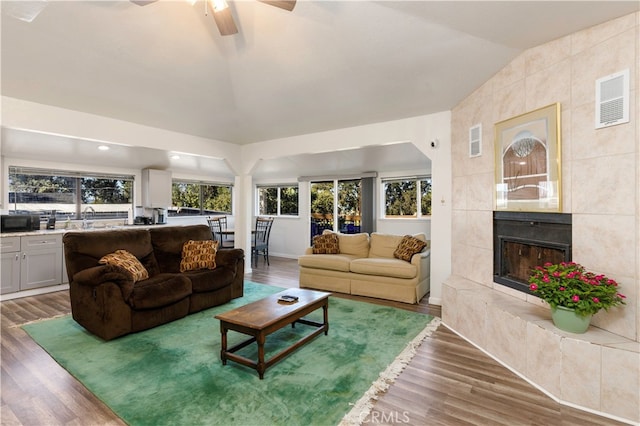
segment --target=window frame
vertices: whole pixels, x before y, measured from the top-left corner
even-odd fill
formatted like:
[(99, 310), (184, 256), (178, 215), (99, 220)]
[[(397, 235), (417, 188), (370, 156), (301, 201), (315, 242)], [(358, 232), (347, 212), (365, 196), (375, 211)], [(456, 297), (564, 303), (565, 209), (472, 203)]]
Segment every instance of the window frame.
[[(428, 181), (429, 188), (425, 195), (432, 194), (433, 183), (431, 175), (419, 175), (417, 176), (388, 177), (380, 179), (380, 213), (382, 219), (391, 220), (419, 220), (430, 219), (432, 214), (422, 214), (422, 182)], [(397, 182), (406, 182), (410, 181), (415, 183), (415, 200), (416, 211), (414, 215), (387, 215), (387, 208), (388, 204), (387, 195), (387, 184)], [(431, 213), (433, 205), (432, 202), (430, 206)]]
[[(172, 204), (168, 211), (168, 216), (173, 218), (186, 217), (192, 217), (218, 215), (233, 215), (233, 211), (234, 205), (233, 200), (234, 184), (226, 182), (207, 181), (187, 179), (173, 178), (171, 192), (172, 190), (171, 204)], [(230, 204), (229, 211), (208, 210), (204, 208), (205, 197), (205, 187), (219, 187), (228, 188), (229, 192), (229, 202)], [(198, 186), (198, 207), (176, 206), (174, 202), (174, 184), (194, 185)], [(178, 213), (182, 208), (185, 213)]]
[[(255, 187), (255, 207), (254, 211), (257, 216), (288, 217), (291, 218), (296, 218), (300, 217), (300, 188), (298, 183), (286, 183), (282, 184), (257, 184)], [(297, 193), (297, 214), (282, 214), (282, 189), (295, 188)], [(267, 189), (276, 189), (276, 213), (271, 213), (261, 212), (260, 191)]]
[[(18, 204), (15, 197), (16, 192), (11, 190), (13, 185), (11, 181), (12, 175), (38, 176), (45, 178), (61, 178), (72, 179), (73, 192), (71, 192), (72, 203), (61, 203), (72, 205), (71, 211), (61, 211), (55, 208), (43, 208), (32, 210), (34, 214), (39, 214), (46, 217), (50, 216), (52, 212), (56, 211), (56, 219), (62, 219), (81, 220), (86, 209), (90, 207), (95, 211), (90, 212), (92, 219), (104, 220), (123, 219), (128, 219), (134, 209), (135, 199), (135, 176), (131, 174), (79, 171), (60, 169), (42, 168), (16, 165), (8, 166), (8, 209), (9, 213), (19, 211), (14, 207)], [(89, 179), (110, 180), (126, 182), (130, 182), (129, 187), (120, 189), (125, 193), (129, 191), (129, 203), (107, 203), (83, 202), (83, 198), (88, 197), (83, 189), (83, 180)], [(93, 207), (100, 205), (123, 206), (123, 209), (103, 212)], [(46, 203), (31, 203), (36, 206), (46, 206)], [(12, 203), (11, 199), (11, 193), (15, 195)], [(28, 211), (28, 209), (20, 209), (20, 211)], [(22, 203), (28, 205), (30, 203)]]

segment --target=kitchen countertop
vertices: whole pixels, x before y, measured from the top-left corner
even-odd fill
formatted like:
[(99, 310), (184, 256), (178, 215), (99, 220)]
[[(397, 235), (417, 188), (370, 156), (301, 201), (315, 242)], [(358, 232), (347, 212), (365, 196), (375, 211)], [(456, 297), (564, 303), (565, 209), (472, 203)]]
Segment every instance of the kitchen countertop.
[[(58, 228), (60, 229), (19, 232), (1, 233), (0, 238), (9, 237), (48, 235), (63, 234), (67, 232), (85, 232), (114, 230), (137, 229), (148, 229), (156, 227), (162, 227), (167, 226), (167, 224), (159, 224), (157, 225), (128, 225), (108, 226), (104, 226), (88, 228), (73, 227), (68, 229)], [(181, 226), (179, 225), (168, 225), (170, 226)]]

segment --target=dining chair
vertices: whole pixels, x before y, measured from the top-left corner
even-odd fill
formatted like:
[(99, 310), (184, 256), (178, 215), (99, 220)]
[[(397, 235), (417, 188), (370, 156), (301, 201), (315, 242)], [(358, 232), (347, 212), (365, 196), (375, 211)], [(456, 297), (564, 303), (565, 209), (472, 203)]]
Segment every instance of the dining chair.
[(224, 242), (223, 246), (226, 248), (232, 248), (235, 246), (234, 235), (233, 233), (226, 232), (228, 231), (227, 222), (227, 216), (220, 216), (219, 218), (221, 225), (222, 233), (222, 237)]
[(257, 266), (257, 260), (259, 255), (263, 256), (268, 266), (269, 264), (269, 240), (271, 228), (274, 220), (272, 217), (257, 217), (255, 229), (253, 233), (252, 244), (252, 267), (254, 264), (254, 259)]
[(223, 217), (211, 217), (207, 218), (207, 222), (211, 230), (212, 234), (214, 240), (218, 241), (219, 248), (234, 248), (234, 243), (233, 239), (230, 239), (228, 235), (223, 232), (227, 230), (226, 227), (226, 217), (222, 218)]

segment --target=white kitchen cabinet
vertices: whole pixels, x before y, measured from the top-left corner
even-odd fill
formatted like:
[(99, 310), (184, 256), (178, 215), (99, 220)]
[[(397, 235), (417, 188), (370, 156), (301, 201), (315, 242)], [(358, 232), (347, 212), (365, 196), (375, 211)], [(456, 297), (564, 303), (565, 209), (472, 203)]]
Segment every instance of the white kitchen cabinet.
[(5, 237), (0, 238), (1, 242), (1, 257), (2, 261), (1, 268), (1, 287), (0, 294), (4, 294), (62, 284), (62, 234), (56, 234), (52, 235), (40, 235)]
[(15, 292), (20, 290), (20, 267), (21, 263), (20, 259), (21, 255), (20, 250), (20, 237), (7, 237), (5, 238), (0, 238), (0, 246), (1, 252), (0, 256), (1, 260), (0, 269), (0, 294), (10, 293)]
[(25, 290), (42, 287), (60, 284), (62, 281), (62, 237), (59, 233), (55, 235), (31, 236), (21, 237), (21, 257), (20, 290)]
[(171, 206), (172, 202), (172, 178), (171, 171), (151, 169), (143, 169), (141, 186), (142, 192), (142, 206), (146, 208), (167, 208)]

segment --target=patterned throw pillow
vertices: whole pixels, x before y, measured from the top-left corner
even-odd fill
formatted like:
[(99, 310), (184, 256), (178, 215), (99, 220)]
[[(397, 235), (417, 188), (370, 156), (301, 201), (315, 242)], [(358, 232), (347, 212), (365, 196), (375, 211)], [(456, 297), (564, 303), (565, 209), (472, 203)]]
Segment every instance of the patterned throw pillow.
[(326, 233), (326, 234), (314, 236), (313, 238), (312, 253), (315, 254), (336, 254), (340, 253), (339, 248), (339, 243), (337, 234), (333, 233)]
[(120, 267), (130, 273), (134, 282), (144, 280), (149, 278), (148, 271), (133, 254), (125, 250), (116, 250), (115, 252), (103, 256), (99, 261), (100, 264), (107, 264)]
[(196, 240), (190, 240), (183, 244), (182, 257), (180, 265), (180, 271), (182, 272), (203, 269), (216, 269), (216, 255), (218, 247), (218, 241), (210, 240), (194, 241)]
[(400, 242), (393, 254), (395, 258), (396, 258), (410, 262), (413, 255), (422, 251), (427, 244), (426, 242), (414, 237), (410, 235), (405, 235)]

